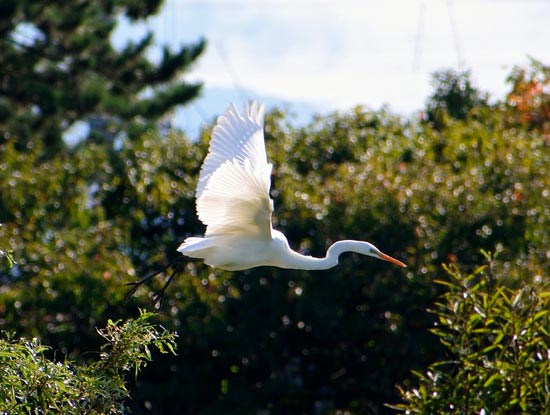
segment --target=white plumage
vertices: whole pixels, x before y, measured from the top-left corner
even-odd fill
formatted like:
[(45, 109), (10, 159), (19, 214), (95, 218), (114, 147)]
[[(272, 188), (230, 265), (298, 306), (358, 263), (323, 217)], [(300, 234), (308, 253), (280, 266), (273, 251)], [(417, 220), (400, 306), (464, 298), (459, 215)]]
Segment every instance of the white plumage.
[(267, 162), (263, 130), (264, 107), (255, 102), (244, 106), (242, 113), (233, 103), (218, 119), (212, 133), (209, 151), (202, 166), (196, 192), (196, 205), (198, 218), (207, 226), (204, 237), (188, 237), (178, 249), (183, 255), (194, 258), (202, 258), (207, 265), (227, 270), (241, 270), (264, 265), (285, 268), (308, 269), (328, 269), (338, 264), (338, 256), (343, 252), (351, 251), (385, 260), (401, 266), (405, 264), (381, 252), (370, 243), (361, 241), (338, 241), (330, 247), (325, 258), (305, 256), (291, 250), (285, 236), (272, 228), (271, 217), (273, 210), (273, 202), (269, 195), (272, 165)]

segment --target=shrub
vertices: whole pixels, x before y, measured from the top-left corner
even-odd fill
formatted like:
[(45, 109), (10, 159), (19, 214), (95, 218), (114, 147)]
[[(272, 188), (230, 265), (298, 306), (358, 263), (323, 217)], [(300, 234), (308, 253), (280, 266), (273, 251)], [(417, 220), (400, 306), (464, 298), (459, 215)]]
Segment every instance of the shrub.
[(454, 265), (445, 266), (449, 279), (436, 281), (448, 290), (435, 305), (433, 312), (437, 317), (437, 322), (432, 330), (447, 350), (447, 358), (431, 364), (427, 370), (415, 373), (418, 387), (400, 389), (401, 396), (406, 403), (393, 407), (405, 413), (438, 414), (550, 414), (550, 285), (538, 274), (529, 278), (516, 274), (511, 270), (499, 269), (499, 263), (486, 253), (489, 263), (476, 269), (472, 274), (465, 275)]
[(124, 400), (129, 397), (124, 374), (133, 369), (136, 375), (141, 368), (151, 361), (151, 346), (163, 353), (175, 351), (174, 334), (150, 324), (153, 313), (141, 312), (137, 319), (124, 322), (109, 321), (107, 327), (97, 331), (106, 342), (99, 353), (99, 360), (86, 364), (79, 364), (66, 360), (57, 362), (48, 359), (45, 355), (53, 349), (41, 344), (37, 337), (31, 340), (15, 338), (13, 334), (3, 333), (0, 337), (0, 414), (126, 414)]

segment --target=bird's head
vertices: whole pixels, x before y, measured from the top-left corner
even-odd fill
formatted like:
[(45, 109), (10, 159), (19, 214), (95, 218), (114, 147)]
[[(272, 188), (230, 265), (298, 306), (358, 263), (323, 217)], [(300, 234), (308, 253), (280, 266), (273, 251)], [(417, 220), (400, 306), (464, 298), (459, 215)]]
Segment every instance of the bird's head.
[(406, 267), (406, 264), (382, 252), (372, 244), (366, 241), (344, 240), (334, 243), (328, 250), (327, 256), (332, 257), (338, 257), (342, 253), (348, 251), (355, 252), (360, 254), (369, 256), (392, 263), (401, 267)]
[(406, 267), (408, 266), (404, 263), (382, 252), (377, 248), (371, 244), (368, 245), (370, 245), (370, 249), (367, 255), (392, 263), (401, 267)]

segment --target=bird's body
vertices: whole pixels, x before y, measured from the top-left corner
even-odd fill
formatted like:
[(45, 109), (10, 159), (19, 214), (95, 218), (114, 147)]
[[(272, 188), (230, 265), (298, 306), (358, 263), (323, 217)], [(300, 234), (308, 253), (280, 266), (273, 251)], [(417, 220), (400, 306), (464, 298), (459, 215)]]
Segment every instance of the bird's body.
[(185, 250), (179, 249), (183, 254), (193, 258), (202, 258), (207, 265), (218, 268), (231, 271), (237, 271), (262, 266), (280, 266), (281, 262), (278, 258), (284, 258), (285, 246), (284, 235), (278, 231), (274, 231), (274, 238), (244, 237), (237, 235), (212, 236), (203, 238), (187, 238), (184, 245)]
[(209, 151), (202, 167), (196, 193), (196, 204), (198, 217), (207, 227), (204, 237), (189, 237), (178, 248), (179, 253), (192, 258), (201, 258), (210, 266), (232, 271), (242, 270), (262, 266), (273, 266), (282, 268), (312, 270), (326, 269), (337, 266), (340, 253), (351, 251), (385, 260), (401, 266), (405, 264), (381, 252), (369, 242), (347, 240), (334, 243), (328, 250), (325, 258), (316, 258), (300, 254), (291, 249), (284, 234), (272, 228), (271, 219), (274, 204), (269, 195), (272, 166), (267, 161), (263, 132), (263, 107), (253, 102), (245, 107), (242, 113), (233, 105), (219, 118), (213, 130)]

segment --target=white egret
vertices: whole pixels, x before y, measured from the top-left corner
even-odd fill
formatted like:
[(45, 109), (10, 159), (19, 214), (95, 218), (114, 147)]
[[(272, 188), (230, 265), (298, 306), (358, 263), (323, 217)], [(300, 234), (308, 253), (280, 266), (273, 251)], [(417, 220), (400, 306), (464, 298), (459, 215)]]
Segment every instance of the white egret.
[(338, 241), (330, 246), (324, 259), (306, 256), (292, 250), (284, 234), (272, 228), (273, 202), (270, 197), (270, 179), (272, 166), (267, 160), (263, 129), (264, 107), (255, 102), (245, 104), (242, 112), (233, 104), (218, 119), (212, 133), (209, 150), (201, 170), (196, 193), (196, 208), (198, 217), (206, 226), (205, 237), (189, 237), (179, 246), (178, 251), (187, 257), (203, 259), (210, 266), (232, 271), (242, 270), (262, 266), (272, 266), (290, 269), (317, 270), (332, 268), (338, 264), (339, 255), (348, 251), (370, 256), (404, 267), (404, 263), (382, 252), (369, 242), (350, 240)]

